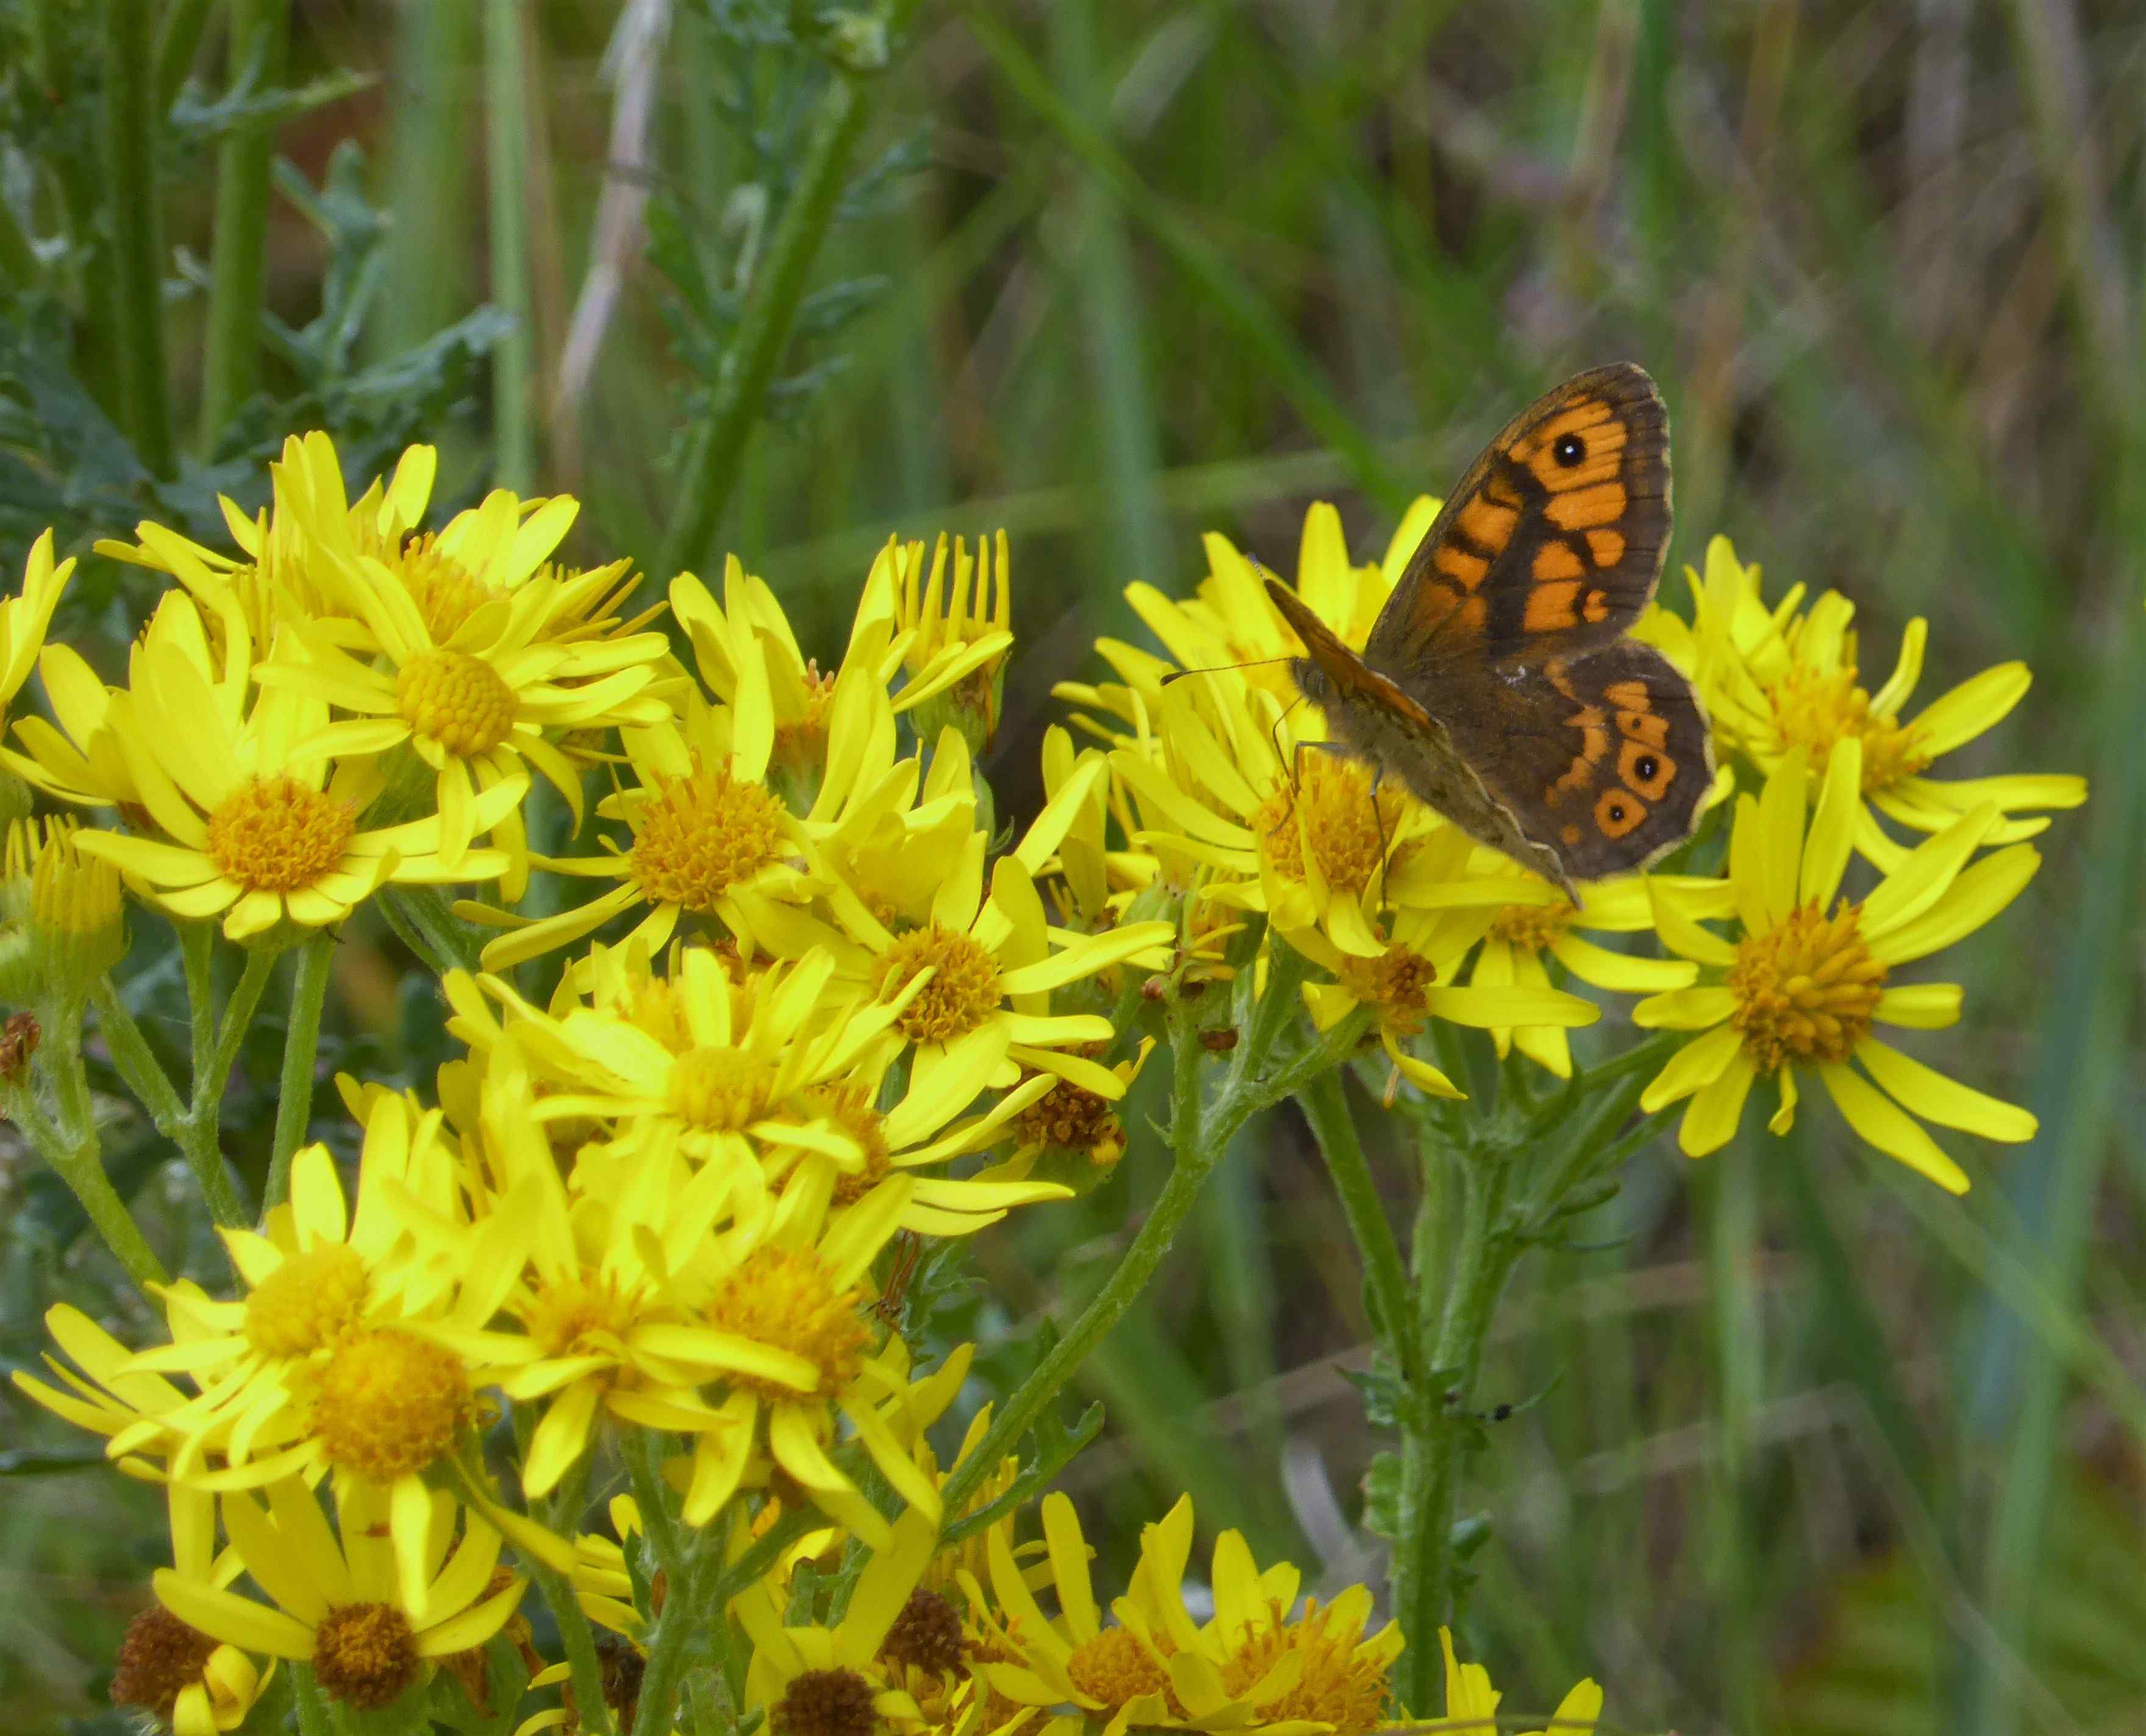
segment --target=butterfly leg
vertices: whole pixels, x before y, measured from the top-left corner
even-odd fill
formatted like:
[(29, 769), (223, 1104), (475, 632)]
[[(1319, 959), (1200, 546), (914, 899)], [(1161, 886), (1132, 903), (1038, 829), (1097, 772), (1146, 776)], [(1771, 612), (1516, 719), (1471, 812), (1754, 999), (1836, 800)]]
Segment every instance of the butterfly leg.
[(1382, 915), (1387, 912), (1386, 890), (1391, 842), (1385, 832), (1383, 812), (1378, 801), (1380, 786), (1384, 776), (1384, 767), (1374, 765), (1370, 787), (1370, 798), (1373, 818), (1380, 844), (1377, 871), (1378, 900), (1374, 907), (1375, 912)]

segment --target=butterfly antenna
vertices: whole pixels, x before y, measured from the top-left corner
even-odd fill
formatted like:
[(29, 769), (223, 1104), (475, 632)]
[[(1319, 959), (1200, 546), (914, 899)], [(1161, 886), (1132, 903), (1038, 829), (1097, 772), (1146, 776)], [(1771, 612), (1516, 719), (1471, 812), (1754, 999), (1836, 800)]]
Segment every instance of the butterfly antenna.
[(1163, 676), (1160, 685), (1165, 686), (1190, 676), (1209, 675), (1296, 661), (1293, 656), (1281, 656), (1265, 659), (1250, 660), (1241, 662), (1193, 669), (1175, 671)]

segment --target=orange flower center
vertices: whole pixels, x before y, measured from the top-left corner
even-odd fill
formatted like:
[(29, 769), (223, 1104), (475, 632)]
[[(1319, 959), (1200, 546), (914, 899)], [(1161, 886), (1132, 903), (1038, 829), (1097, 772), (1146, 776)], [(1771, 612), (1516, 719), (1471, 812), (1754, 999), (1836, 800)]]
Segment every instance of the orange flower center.
[(739, 1130), (761, 1117), (774, 1087), (777, 1070), (772, 1063), (750, 1050), (726, 1045), (699, 1045), (680, 1055), (672, 1067), (668, 1096), (671, 1113), (695, 1127), (724, 1131)]
[(1809, 747), (1812, 764), (1824, 766), (1835, 742), (1851, 737), (1860, 738), (1863, 750), (1862, 790), (1866, 792), (1883, 790), (1919, 772), (1929, 764), (1929, 756), (1921, 749), (1916, 731), (1894, 718), (1873, 712), (1869, 694), (1857, 684), (1854, 667), (1825, 671), (1792, 663), (1785, 673), (1768, 686), (1780, 752), (1785, 752), (1801, 744)]
[[(859, 1370), (869, 1333), (857, 1310), (865, 1296), (862, 1289), (836, 1290), (825, 1260), (814, 1250), (761, 1246), (747, 1257), (721, 1284), (707, 1309), (707, 1324), (794, 1354), (814, 1365), (820, 1374), (815, 1396), (831, 1397), (849, 1385)], [(727, 1378), (773, 1399), (796, 1399), (796, 1389), (733, 1373)]]
[(1285, 1656), (1295, 1654), (1301, 1669), (1296, 1687), (1260, 1708), (1260, 1722), (1269, 1724), (1303, 1720), (1333, 1725), (1335, 1736), (1360, 1736), (1386, 1723), (1387, 1674), (1385, 1664), (1355, 1655), (1360, 1634), (1345, 1628), (1330, 1631), (1316, 1600), (1312, 1600), (1299, 1621), (1285, 1622), (1281, 1607), (1270, 1604), (1271, 1623), (1245, 1635), (1223, 1667), (1224, 1688), (1233, 1697), (1249, 1692)]
[(160, 1606), (152, 1606), (133, 1619), (122, 1640), (109, 1692), (114, 1704), (143, 1708), (168, 1721), (179, 1693), (198, 1680), (217, 1644)]
[(330, 1696), (363, 1712), (382, 1708), (399, 1699), (417, 1677), (420, 1663), (414, 1632), (404, 1612), (389, 1604), (373, 1603), (344, 1605), (331, 1609), (317, 1625), (312, 1666), (320, 1685)]
[(1115, 1626), (1105, 1629), (1074, 1650), (1066, 1663), (1066, 1674), (1075, 1688), (1085, 1698), (1113, 1710), (1142, 1695), (1170, 1695), (1170, 1679), (1161, 1660), (1128, 1628)]
[(281, 1358), (302, 1355), (330, 1344), (356, 1320), (366, 1299), (367, 1276), (362, 1259), (347, 1245), (336, 1242), (289, 1256), (250, 1294), (246, 1303), (245, 1334), (251, 1346), (265, 1355)]
[(798, 1106), (805, 1114), (828, 1120), (856, 1142), (862, 1153), (862, 1167), (838, 1174), (833, 1202), (839, 1206), (856, 1202), (886, 1177), (891, 1167), (891, 1155), (884, 1131), (885, 1118), (872, 1104), (865, 1086), (855, 1084), (829, 1084), (811, 1087), (799, 1095)]
[(655, 777), (649, 799), (634, 810), (631, 819), (635, 841), (627, 858), (633, 875), (651, 901), (677, 904), (695, 913), (713, 913), (727, 890), (776, 861), (782, 851), (786, 810), (764, 786), (735, 778), (726, 766), (710, 773), (696, 760), (693, 770), (681, 778)]
[(1490, 937), (1530, 952), (1544, 950), (1565, 935), (1577, 912), (1569, 900), (1562, 899), (1550, 905), (1519, 904), (1505, 906), (1493, 922)]
[(1377, 880), (1405, 810), (1405, 799), (1396, 784), (1383, 785), (1374, 796), (1370, 775), (1360, 761), (1322, 750), (1300, 755), (1300, 783), (1280, 785), (1261, 806), (1250, 821), (1269, 870), (1283, 879), (1302, 883), (1314, 868), (1327, 888), (1359, 896)]
[(482, 754), (497, 746), (510, 736), (518, 705), (514, 691), (489, 661), (453, 650), (435, 650), (412, 659), (400, 672), (396, 689), (398, 713), (417, 734), (431, 739), (451, 754), (464, 756)]
[(356, 817), (350, 806), (289, 776), (256, 777), (247, 779), (224, 799), (207, 818), (207, 853), (221, 873), (247, 890), (284, 893), (310, 886), (338, 865), (356, 830)]
[(1813, 900), (1767, 933), (1745, 937), (1726, 979), (1736, 1002), (1730, 1020), (1760, 1071), (1772, 1072), (1790, 1063), (1819, 1064), (1844, 1060), (1868, 1032), (1889, 967), (1869, 953), (1859, 934), (1859, 907), (1844, 901), (1829, 919)]
[(318, 1374), (311, 1425), (328, 1462), (377, 1484), (387, 1484), (432, 1464), (451, 1447), (455, 1433), (473, 1406), (464, 1364), (454, 1354), (400, 1329), (357, 1332), (344, 1340)]
[(800, 1672), (770, 1710), (768, 1723), (776, 1736), (873, 1736), (880, 1724), (872, 1685), (855, 1671), (845, 1668)]
[(876, 985), (882, 998), (899, 992), (926, 966), (936, 967), (934, 976), (908, 1004), (897, 1020), (898, 1028), (915, 1042), (946, 1042), (981, 1026), (999, 1007), (1001, 999), (999, 968), (991, 953), (968, 934), (934, 924), (898, 935), (881, 957)]
[(1421, 1030), (1428, 1017), (1425, 993), (1436, 980), (1435, 965), (1405, 945), (1393, 944), (1376, 959), (1346, 958), (1338, 975), (1343, 985), (1360, 1001), (1375, 1008), (1383, 1025), (1395, 1034), (1411, 1035)]
[(397, 556), (390, 561), (416, 602), (435, 644), (449, 640), (481, 607), (502, 597), (503, 594), (473, 575), (457, 560), (439, 551), (434, 533), (426, 532), (408, 538)]

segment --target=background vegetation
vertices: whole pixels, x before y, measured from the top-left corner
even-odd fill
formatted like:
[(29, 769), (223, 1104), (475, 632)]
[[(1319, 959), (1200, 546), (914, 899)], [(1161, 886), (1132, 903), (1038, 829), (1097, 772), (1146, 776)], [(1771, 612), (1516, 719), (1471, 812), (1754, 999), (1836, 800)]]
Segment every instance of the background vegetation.
[[(2071, 0), (1431, 4), (1429, 0), (1083, 0), (823, 8), (772, 0), (269, 1), (5, 0), (0, 26), (0, 567), (51, 521), (69, 553), (151, 516), (215, 533), (214, 490), (251, 492), (284, 432), (325, 424), (367, 475), (407, 438), (438, 439), (461, 496), (495, 481), (583, 498), (572, 553), (632, 552), (656, 580), (733, 549), (775, 585), (812, 650), (835, 651), (871, 551), (891, 532), (1011, 531), (1021, 638), (993, 781), (1030, 791), (1051, 682), (1085, 671), (1093, 634), (1133, 631), (1122, 586), (1190, 586), (1211, 526), (1286, 570), (1305, 502), (1333, 498), (1367, 555), (1414, 492), (1440, 491), (1516, 404), (1581, 364), (1629, 355), (1660, 379), (1677, 428), (1678, 569), (1720, 530), (1770, 576), (1851, 596), (1879, 680), (1910, 616), (1931, 618), (1930, 692), (1996, 661), (2027, 658), (2039, 684), (1975, 770), (2085, 770), (2094, 800), (2056, 825), (2021, 912), (1980, 943), (1953, 1070), (2039, 1113), (2035, 1144), (1982, 1150), (1964, 1205), (1851, 1148), (1827, 1111), (1695, 1167), (1664, 1144), (1636, 1159), (1590, 1254), (1523, 1267), (1487, 1384), (1529, 1409), (1492, 1428), (1471, 1638), (1519, 1706), (1595, 1674), (1618, 1727), (1809, 1733), (2135, 1730), (2146, 1705), (2146, 1576), (2139, 1574), (2146, 1389), (2139, 950), (2146, 527), (2146, 85), (2136, 8)], [(1072, 1474), (1090, 1531), (1124, 1553), (1170, 1490), (1340, 1582), (1376, 1574), (1350, 1528), (1372, 1443), (1347, 1379), (1365, 1335), (1357, 1274), (1315, 1155), (1282, 1113), (1218, 1173), (1193, 1240), (1089, 1369), (1110, 1427)], [(14, 1729), (93, 1719), (112, 1644), (140, 1596), (150, 1493), (72, 1470), (9, 1400), (0, 1519), (0, 1702)], [(1006, 1339), (1094, 1287), (1155, 1179), (1140, 1138), (1111, 1186), (981, 1243), (981, 1331)], [(47, 1301), (104, 1293), (64, 1195), (0, 1154), (0, 1361), (33, 1359)], [(342, 948), (331, 1035), (341, 1065), (422, 1075), (438, 1055), (437, 1012), (379, 934)], [(123, 570), (88, 562), (63, 630), (115, 668), (137, 617)], [(263, 1148), (281, 1033), (264, 1020), (225, 1125)], [(142, 1130), (129, 1182), (157, 1197), (161, 1154)]]

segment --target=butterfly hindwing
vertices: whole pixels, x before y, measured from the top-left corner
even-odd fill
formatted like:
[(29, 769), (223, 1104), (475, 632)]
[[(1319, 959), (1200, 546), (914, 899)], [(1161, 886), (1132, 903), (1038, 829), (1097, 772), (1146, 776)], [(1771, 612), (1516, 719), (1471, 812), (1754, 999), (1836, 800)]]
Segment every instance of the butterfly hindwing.
[(1424, 538), (1373, 630), (1365, 651), (1367, 662), (1387, 671), (1575, 656), (1616, 641), (1653, 596), (1672, 519), (1666, 409), (1649, 376), (1634, 363), (1615, 363), (1575, 375), (1513, 418), (1470, 469)]
[(1443, 719), (1455, 751), (1467, 760), (1526, 836), (1554, 851), (1571, 877), (1586, 880), (1641, 868), (1689, 836), (1714, 774), (1711, 744), (1704, 713), (1689, 681), (1653, 646), (1627, 640), (1592, 653), (1489, 678), (1495, 703), (1460, 702)]

